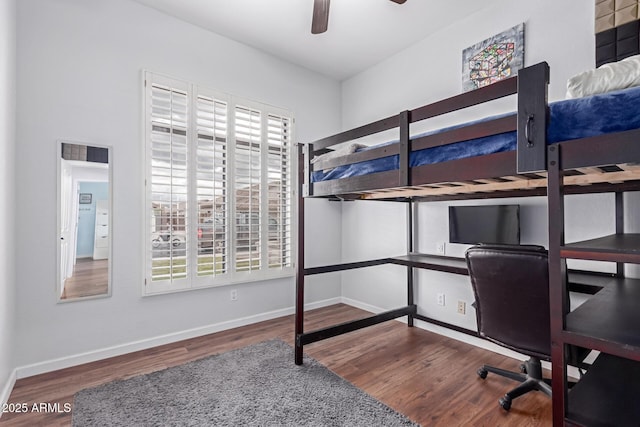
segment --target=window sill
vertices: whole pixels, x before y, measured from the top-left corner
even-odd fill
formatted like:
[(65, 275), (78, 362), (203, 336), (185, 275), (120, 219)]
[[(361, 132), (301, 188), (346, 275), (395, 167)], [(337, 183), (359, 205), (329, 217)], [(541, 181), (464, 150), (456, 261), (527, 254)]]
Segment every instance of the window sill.
[[(143, 287), (142, 296), (145, 297), (183, 292), (187, 291), (200, 290), (246, 283), (253, 283), (281, 279), (291, 278), (295, 277), (295, 268), (288, 268), (284, 269), (273, 269), (273, 271), (269, 271), (257, 273), (236, 273), (232, 276), (219, 276), (215, 278), (208, 277), (204, 278), (199, 278), (191, 283), (185, 280), (170, 287), (167, 286), (166, 282), (152, 283)], [(202, 283), (198, 283), (201, 279)]]

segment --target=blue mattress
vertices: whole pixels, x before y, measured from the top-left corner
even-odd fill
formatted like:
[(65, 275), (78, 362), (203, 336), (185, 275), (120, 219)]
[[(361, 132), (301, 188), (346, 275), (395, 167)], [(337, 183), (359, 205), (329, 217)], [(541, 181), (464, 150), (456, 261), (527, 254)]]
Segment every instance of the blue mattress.
[[(547, 134), (547, 142), (551, 144), (564, 141), (640, 128), (640, 87), (637, 87), (589, 97), (559, 101), (550, 104), (550, 118)], [(516, 150), (516, 131), (509, 132), (412, 152), (410, 156), (410, 166), (412, 167), (507, 151)], [(378, 159), (341, 166), (328, 171), (315, 171), (312, 178), (314, 182), (350, 177), (391, 170), (399, 169), (399, 156), (395, 155)], [(460, 125), (425, 134), (426, 135), (453, 129)], [(499, 115), (484, 120), (499, 118)], [(371, 149), (375, 147), (368, 147), (361, 150)]]

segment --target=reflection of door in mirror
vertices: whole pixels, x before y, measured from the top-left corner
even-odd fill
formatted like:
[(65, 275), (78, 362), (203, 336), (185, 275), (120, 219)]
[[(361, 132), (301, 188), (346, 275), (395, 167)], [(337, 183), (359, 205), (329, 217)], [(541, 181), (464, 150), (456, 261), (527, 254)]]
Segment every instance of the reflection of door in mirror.
[(99, 297), (110, 295), (110, 181), (109, 148), (89, 146), (64, 142), (60, 144), (59, 172), (59, 207), (59, 276), (57, 292), (60, 301), (66, 301)]

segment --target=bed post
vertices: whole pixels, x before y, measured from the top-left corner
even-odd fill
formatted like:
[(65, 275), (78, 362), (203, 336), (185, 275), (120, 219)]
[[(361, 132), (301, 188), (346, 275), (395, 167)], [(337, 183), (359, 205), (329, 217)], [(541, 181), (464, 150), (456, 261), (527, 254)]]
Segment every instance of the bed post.
[(308, 171), (305, 159), (305, 151), (310, 148), (302, 144), (298, 144), (298, 186), (297, 197), (298, 207), (297, 214), (298, 225), (296, 277), (296, 295), (295, 318), (295, 335), (294, 339), (295, 347), (295, 364), (300, 365), (303, 363), (303, 346), (299, 337), (303, 334), (304, 298), (304, 267), (305, 263), (304, 250), (304, 234), (305, 230), (304, 221), (304, 196), (303, 192), (305, 184), (305, 178)]
[(566, 261), (560, 257), (560, 248), (565, 244), (564, 237), (564, 190), (561, 147), (558, 143), (548, 147), (549, 160), (548, 171), (548, 214), (549, 222), (548, 226), (549, 244), (548, 260), (549, 276), (550, 317), (551, 331), (552, 380), (553, 398), (553, 425), (563, 425), (567, 402), (567, 375), (565, 363), (566, 357), (566, 349), (561, 337), (564, 327), (563, 322), (565, 311), (568, 306), (566, 287)]
[[(414, 235), (415, 237), (414, 228), (414, 203), (410, 198), (407, 204), (407, 253), (412, 254), (414, 250)], [(412, 266), (408, 265), (407, 268), (407, 305), (410, 306), (414, 305), (414, 272)], [(408, 327), (414, 327), (414, 316), (410, 313), (408, 316)]]
[(314, 148), (313, 144), (301, 144), (301, 147), (299, 151), (299, 159), (298, 166), (303, 172), (301, 176), (299, 173), (299, 178), (301, 185), (302, 183), (301, 189), (304, 190), (300, 193), (302, 198), (303, 197), (313, 196), (313, 183), (311, 177), (312, 173), (311, 166), (311, 159), (314, 152)]
[[(410, 131), (411, 111), (403, 111), (398, 115), (399, 137), (399, 165), (398, 186), (406, 186), (410, 185), (410, 162), (409, 162), (411, 150)], [(414, 235), (413, 222), (413, 204), (410, 198), (407, 204), (407, 251), (410, 255), (413, 251), (413, 239)], [(407, 265), (407, 306), (414, 306), (413, 267)], [(407, 318), (408, 326), (413, 328), (414, 324), (414, 316), (410, 313)]]
[(409, 126), (411, 118), (411, 111), (403, 111), (398, 115), (399, 125), (399, 169), (398, 186), (406, 186), (410, 185), (409, 164), (410, 150), (411, 152)]
[(517, 172), (522, 173), (543, 171), (547, 169), (546, 153), (547, 155), (546, 135), (548, 120), (548, 109), (547, 100), (549, 77), (549, 66), (545, 61), (541, 63), (519, 70), (517, 83), (518, 101), (517, 157)]
[[(624, 234), (624, 192), (620, 191), (615, 191), (615, 215), (616, 217), (615, 222), (616, 230), (616, 234)], [(620, 262), (616, 262), (616, 276), (621, 278), (625, 276), (624, 263)]]

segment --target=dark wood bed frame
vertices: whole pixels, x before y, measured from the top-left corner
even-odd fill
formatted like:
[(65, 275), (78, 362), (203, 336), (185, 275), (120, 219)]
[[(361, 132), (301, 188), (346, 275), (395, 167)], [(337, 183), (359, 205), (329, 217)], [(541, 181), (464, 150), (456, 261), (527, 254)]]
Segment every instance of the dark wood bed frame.
[[(477, 336), (476, 332), (445, 323), (420, 314), (414, 301), (413, 269), (420, 268), (465, 275), (467, 270), (463, 259), (413, 253), (413, 203), (423, 201), (535, 196), (548, 196), (550, 286), (551, 306), (554, 425), (590, 423), (603, 417), (620, 425), (640, 419), (638, 405), (631, 405), (634, 409), (621, 409), (622, 404), (612, 404), (613, 396), (640, 396), (640, 320), (640, 280), (624, 278), (624, 263), (640, 263), (640, 234), (625, 234), (623, 192), (640, 190), (640, 129), (547, 145), (546, 134), (548, 115), (547, 89), (550, 69), (545, 62), (518, 71), (519, 75), (481, 89), (459, 95), (306, 144), (299, 145), (298, 256), (295, 325), (295, 363), (301, 365), (304, 345), (404, 316), (410, 326), (418, 319)], [(403, 202), (408, 204), (407, 256), (397, 257), (311, 268), (304, 268), (305, 197), (320, 197), (347, 200), (383, 200)], [(303, 331), (305, 276), (379, 265), (388, 263), (407, 266), (407, 306), (362, 319), (310, 332)], [(602, 238), (569, 244), (564, 243), (564, 194), (614, 192), (616, 204), (616, 233)], [(479, 123), (438, 134), (411, 140), (409, 133), (410, 124), (478, 104), (514, 94), (519, 98), (517, 115)], [(514, 130), (517, 130), (517, 151), (500, 153), (409, 168), (409, 156), (412, 151)], [(396, 170), (323, 182), (310, 182), (313, 171), (396, 154), (400, 155), (400, 167)], [(315, 157), (342, 143), (394, 128), (398, 129), (400, 142), (330, 160), (310, 161)], [(566, 355), (566, 345), (577, 345), (607, 353), (599, 357), (568, 397)], [(589, 274), (573, 271), (566, 275), (566, 260), (571, 258), (617, 262), (617, 274)], [(583, 307), (569, 313), (564, 311), (566, 289), (593, 294)], [(611, 375), (619, 375), (619, 389), (607, 390), (599, 399), (597, 392)], [(613, 356), (622, 357), (626, 364), (621, 364)]]

